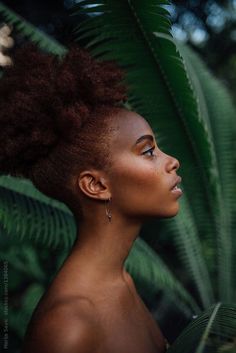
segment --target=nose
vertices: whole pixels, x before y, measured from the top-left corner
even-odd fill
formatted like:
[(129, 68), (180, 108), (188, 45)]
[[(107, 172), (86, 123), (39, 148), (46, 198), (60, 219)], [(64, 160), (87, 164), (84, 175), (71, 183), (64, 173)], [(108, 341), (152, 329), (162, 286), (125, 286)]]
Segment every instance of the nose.
[(168, 155), (167, 167), (167, 171), (170, 172), (174, 171), (173, 170), (177, 171), (179, 169), (180, 165), (180, 163), (177, 158), (173, 157)]

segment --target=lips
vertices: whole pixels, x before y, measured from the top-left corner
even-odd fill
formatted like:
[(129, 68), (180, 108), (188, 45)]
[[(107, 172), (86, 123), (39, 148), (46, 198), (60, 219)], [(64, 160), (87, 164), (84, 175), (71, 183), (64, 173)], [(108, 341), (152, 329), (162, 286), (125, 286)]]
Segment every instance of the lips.
[(175, 180), (173, 184), (172, 185), (171, 189), (170, 190), (176, 189), (178, 184), (181, 183), (182, 179), (179, 175)]

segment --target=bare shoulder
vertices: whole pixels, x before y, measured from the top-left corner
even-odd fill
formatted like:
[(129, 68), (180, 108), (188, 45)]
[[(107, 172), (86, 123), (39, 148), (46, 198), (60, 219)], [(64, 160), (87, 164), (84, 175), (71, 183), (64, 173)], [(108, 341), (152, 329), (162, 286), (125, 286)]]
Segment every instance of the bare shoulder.
[(67, 303), (63, 303), (54, 307), (45, 314), (41, 316), (33, 322), (29, 331), (26, 335), (22, 353), (36, 353), (40, 352), (49, 353), (91, 353), (89, 352), (97, 353), (101, 339), (100, 327), (97, 322), (96, 315), (92, 310), (92, 306), (90, 306), (84, 300), (74, 301)]

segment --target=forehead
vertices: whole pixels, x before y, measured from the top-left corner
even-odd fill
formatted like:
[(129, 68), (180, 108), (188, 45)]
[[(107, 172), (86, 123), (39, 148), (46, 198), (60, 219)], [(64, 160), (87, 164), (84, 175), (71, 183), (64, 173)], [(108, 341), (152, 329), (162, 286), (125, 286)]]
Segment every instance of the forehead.
[(154, 134), (150, 126), (146, 120), (142, 116), (135, 112), (123, 110), (119, 114), (118, 113), (114, 122), (115, 126), (115, 132), (113, 138), (113, 142), (120, 147), (125, 146), (127, 149), (127, 145), (131, 147), (136, 143), (137, 139), (144, 135), (148, 134), (154, 136)]

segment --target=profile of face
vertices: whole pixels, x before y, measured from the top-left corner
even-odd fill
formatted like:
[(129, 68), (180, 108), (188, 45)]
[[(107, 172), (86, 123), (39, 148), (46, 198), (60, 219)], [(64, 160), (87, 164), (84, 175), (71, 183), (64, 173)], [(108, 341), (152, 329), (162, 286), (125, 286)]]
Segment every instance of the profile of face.
[(138, 217), (145, 218), (156, 217), (160, 218), (173, 217), (178, 213), (179, 207), (178, 200), (182, 193), (182, 190), (175, 186), (182, 180), (176, 173), (180, 165), (178, 159), (166, 154), (158, 148), (153, 131), (146, 120), (141, 116), (134, 112), (124, 110), (122, 114), (116, 121), (116, 132), (113, 137), (110, 148), (111, 162), (108, 172), (109, 182), (113, 205), (119, 213), (125, 216), (134, 218)]

